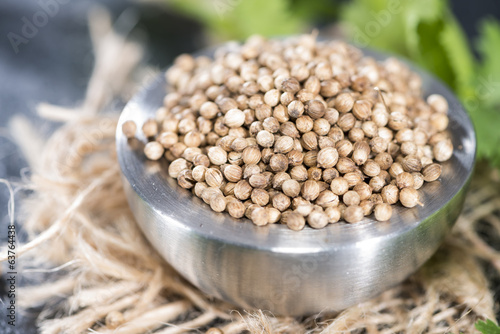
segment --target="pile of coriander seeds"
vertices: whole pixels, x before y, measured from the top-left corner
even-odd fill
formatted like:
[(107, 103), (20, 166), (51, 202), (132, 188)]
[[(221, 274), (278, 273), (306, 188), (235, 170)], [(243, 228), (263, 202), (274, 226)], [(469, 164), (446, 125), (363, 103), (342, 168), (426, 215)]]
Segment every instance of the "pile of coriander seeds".
[[(355, 223), (370, 215), (379, 221), (390, 221), (394, 205), (400, 204), (409, 208), (422, 205), (418, 190), (424, 183), (437, 180), (441, 174), (441, 162), (451, 159), (453, 148), (448, 131), (448, 104), (445, 98), (436, 94), (422, 98), (420, 77), (396, 59), (390, 58), (382, 62), (363, 56), (360, 50), (342, 41), (317, 41), (315, 35), (304, 35), (281, 40), (268, 40), (259, 36), (252, 36), (243, 44), (219, 48), (212, 59), (204, 56), (194, 57), (186, 54), (179, 56), (166, 74), (169, 90), (155, 118), (142, 124), (142, 131), (148, 141), (144, 149), (145, 156), (152, 160), (167, 159), (168, 173), (183, 188), (190, 189), (216, 212), (227, 212), (234, 218), (248, 218), (257, 226), (275, 223), (286, 224), (291, 230), (302, 230), (306, 224), (315, 229), (341, 221)], [(127, 120), (121, 129), (128, 138), (136, 136), (137, 125)]]

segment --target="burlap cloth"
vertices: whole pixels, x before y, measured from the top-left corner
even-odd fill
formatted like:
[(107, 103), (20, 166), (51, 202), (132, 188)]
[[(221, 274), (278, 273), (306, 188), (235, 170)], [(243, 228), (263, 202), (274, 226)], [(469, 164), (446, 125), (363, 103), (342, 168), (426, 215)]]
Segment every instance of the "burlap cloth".
[(29, 122), (18, 118), (12, 124), (13, 133), (18, 133), (20, 145), (29, 159), (33, 172), (29, 186), (35, 193), (21, 205), (24, 213), (23, 226), (31, 236), (31, 241), (17, 250), (25, 267), (24, 275), (29, 276), (28, 268), (45, 268), (57, 274), (45, 283), (23, 288), (19, 295), (19, 304), (26, 308), (45, 304), (38, 321), (41, 333), (156, 333), (203, 332), (212, 327), (218, 327), (225, 333), (304, 333), (474, 333), (474, 324), (478, 319), (495, 318), (494, 295), (489, 289), (500, 273), (500, 196), (498, 174), (484, 167), (475, 175), (463, 212), (445, 243), (427, 264), (404, 282), (374, 299), (347, 309), (337, 314), (324, 313), (302, 318), (281, 318), (260, 310), (241, 310), (208, 297), (186, 282), (162, 260), (142, 235), (129, 209), (122, 187), (115, 151), (114, 138), (117, 113), (102, 114), (113, 99), (130, 97), (128, 77), (141, 58), (141, 49), (113, 33), (109, 19), (103, 12), (97, 12), (91, 25), (91, 31), (96, 49), (97, 61), (86, 99), (80, 107), (70, 110), (48, 105), (39, 106), (40, 115), (66, 123), (39, 149), (39, 140)]

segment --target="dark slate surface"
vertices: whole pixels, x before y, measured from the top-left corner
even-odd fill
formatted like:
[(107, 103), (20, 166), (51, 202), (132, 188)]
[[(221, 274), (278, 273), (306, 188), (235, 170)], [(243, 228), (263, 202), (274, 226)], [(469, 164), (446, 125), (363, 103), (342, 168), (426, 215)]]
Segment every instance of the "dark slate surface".
[[(94, 62), (87, 26), (87, 12), (92, 5), (99, 4), (110, 9), (115, 19), (127, 11), (127, 15), (138, 17), (138, 22), (131, 36), (143, 39), (147, 52), (145, 61), (154, 66), (160, 68), (167, 66), (174, 56), (182, 52), (191, 52), (203, 46), (203, 38), (198, 25), (184, 18), (176, 16), (167, 10), (153, 5), (138, 5), (128, 0), (94, 0), (90, 1), (64, 0), (1, 0), (0, 5), (0, 177), (15, 181), (20, 179), (20, 170), (27, 165), (20, 153), (9, 137), (5, 127), (10, 117), (15, 114), (21, 113), (31, 118), (42, 132), (49, 134), (55, 125), (39, 121), (34, 112), (35, 105), (42, 101), (70, 107), (83, 99), (86, 86)], [(476, 27), (477, 20), (486, 15), (500, 16), (499, 2), (495, 0), (465, 1), (451, 1), (453, 9), (465, 25), (468, 36), (473, 39), (477, 32)], [(6, 306), (0, 303), (0, 334), (14, 333), (19, 334), (37, 333), (34, 323), (34, 318), (39, 310), (31, 310), (21, 313), (18, 309), (15, 327), (7, 325)], [(8, 194), (4, 186), (0, 186), (0, 244), (6, 241), (8, 219), (7, 214), (7, 204)], [(17, 47), (17, 53), (9, 38), (9, 32), (22, 36), (25, 20), (32, 22), (38, 19), (41, 26)], [(57, 13), (44, 20), (40, 3), (50, 3), (54, 1), (60, 3)], [(0, 299), (5, 302), (8, 288), (5, 274), (0, 279)], [(45, 279), (41, 275), (30, 274), (29, 278), (17, 275), (17, 286), (28, 280)], [(19, 237), (23, 237), (22, 230), (18, 227)], [(4, 264), (3, 273), (7, 269)]]

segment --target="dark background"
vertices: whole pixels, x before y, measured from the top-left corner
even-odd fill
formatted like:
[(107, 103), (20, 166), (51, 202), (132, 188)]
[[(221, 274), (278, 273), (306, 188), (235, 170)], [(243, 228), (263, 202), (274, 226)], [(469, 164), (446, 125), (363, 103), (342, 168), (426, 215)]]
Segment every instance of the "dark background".
[[(35, 110), (36, 103), (45, 102), (65, 106), (73, 106), (83, 100), (87, 83), (92, 69), (94, 60), (87, 25), (87, 17), (89, 8), (97, 3), (108, 8), (116, 20), (123, 14), (138, 20), (131, 34), (132, 38), (140, 39), (146, 49), (145, 62), (159, 69), (166, 67), (176, 55), (185, 52), (191, 52), (204, 46), (206, 42), (201, 28), (197, 23), (176, 14), (165, 7), (122, 0), (67, 1), (60, 5), (59, 13), (50, 19), (27, 44), (19, 45), (19, 53), (15, 52), (7, 36), (9, 32), (19, 33), (23, 25), (22, 17), (31, 18), (40, 8), (36, 0), (0, 0), (0, 178), (16, 181), (20, 179), (20, 169), (27, 166), (21, 154), (12, 141), (6, 129), (9, 118), (16, 113), (22, 113), (33, 119), (43, 133), (49, 134), (55, 126), (36, 119)], [(476, 39), (478, 20), (488, 16), (500, 17), (500, 5), (497, 0), (450, 1), (454, 13), (463, 26), (471, 43)], [(7, 326), (6, 307), (0, 301), (0, 334), (14, 333), (25, 334), (36, 333), (34, 318), (39, 310), (33, 310), (23, 313), (17, 310), (16, 327)], [(7, 212), (8, 194), (4, 186), (0, 186), (0, 244), (6, 241), (8, 219)], [(0, 298), (3, 302), (7, 300), (5, 295), (6, 285), (5, 276), (0, 276)], [(7, 271), (4, 264), (3, 272)]]

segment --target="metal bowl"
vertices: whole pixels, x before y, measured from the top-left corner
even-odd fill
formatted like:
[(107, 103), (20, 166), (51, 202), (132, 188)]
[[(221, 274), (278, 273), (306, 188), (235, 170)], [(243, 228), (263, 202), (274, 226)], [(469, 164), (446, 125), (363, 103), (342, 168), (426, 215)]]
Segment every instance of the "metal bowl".
[[(468, 116), (452, 92), (439, 81), (422, 70), (411, 66), (422, 77), (425, 96), (438, 92), (449, 101), (449, 128), (455, 150), (451, 159), (443, 165), (442, 175), (439, 180), (424, 185), (420, 191), (424, 206), (410, 209), (397, 205), (390, 222), (378, 222), (368, 217), (356, 224), (336, 223), (319, 230), (307, 227), (298, 233), (278, 224), (258, 228), (247, 220), (235, 220), (227, 214), (215, 213), (205, 203), (177, 185), (167, 174), (167, 163), (147, 161), (141, 151), (146, 138), (139, 135), (135, 141), (127, 141), (120, 127), (126, 120), (133, 120), (140, 128), (146, 119), (153, 117), (162, 103), (166, 88), (164, 75), (159, 76), (128, 103), (120, 118), (116, 135), (117, 153), (130, 206), (145, 235), (162, 256), (186, 279), (207, 294), (224, 300), (243, 308), (261, 308), (283, 315), (305, 315), (327, 310), (337, 311), (371, 298), (402, 281), (422, 265), (436, 250), (456, 220), (461, 210), (474, 165), (476, 145), (474, 129)], [(364, 54), (382, 60), (388, 57), (365, 49)]]

